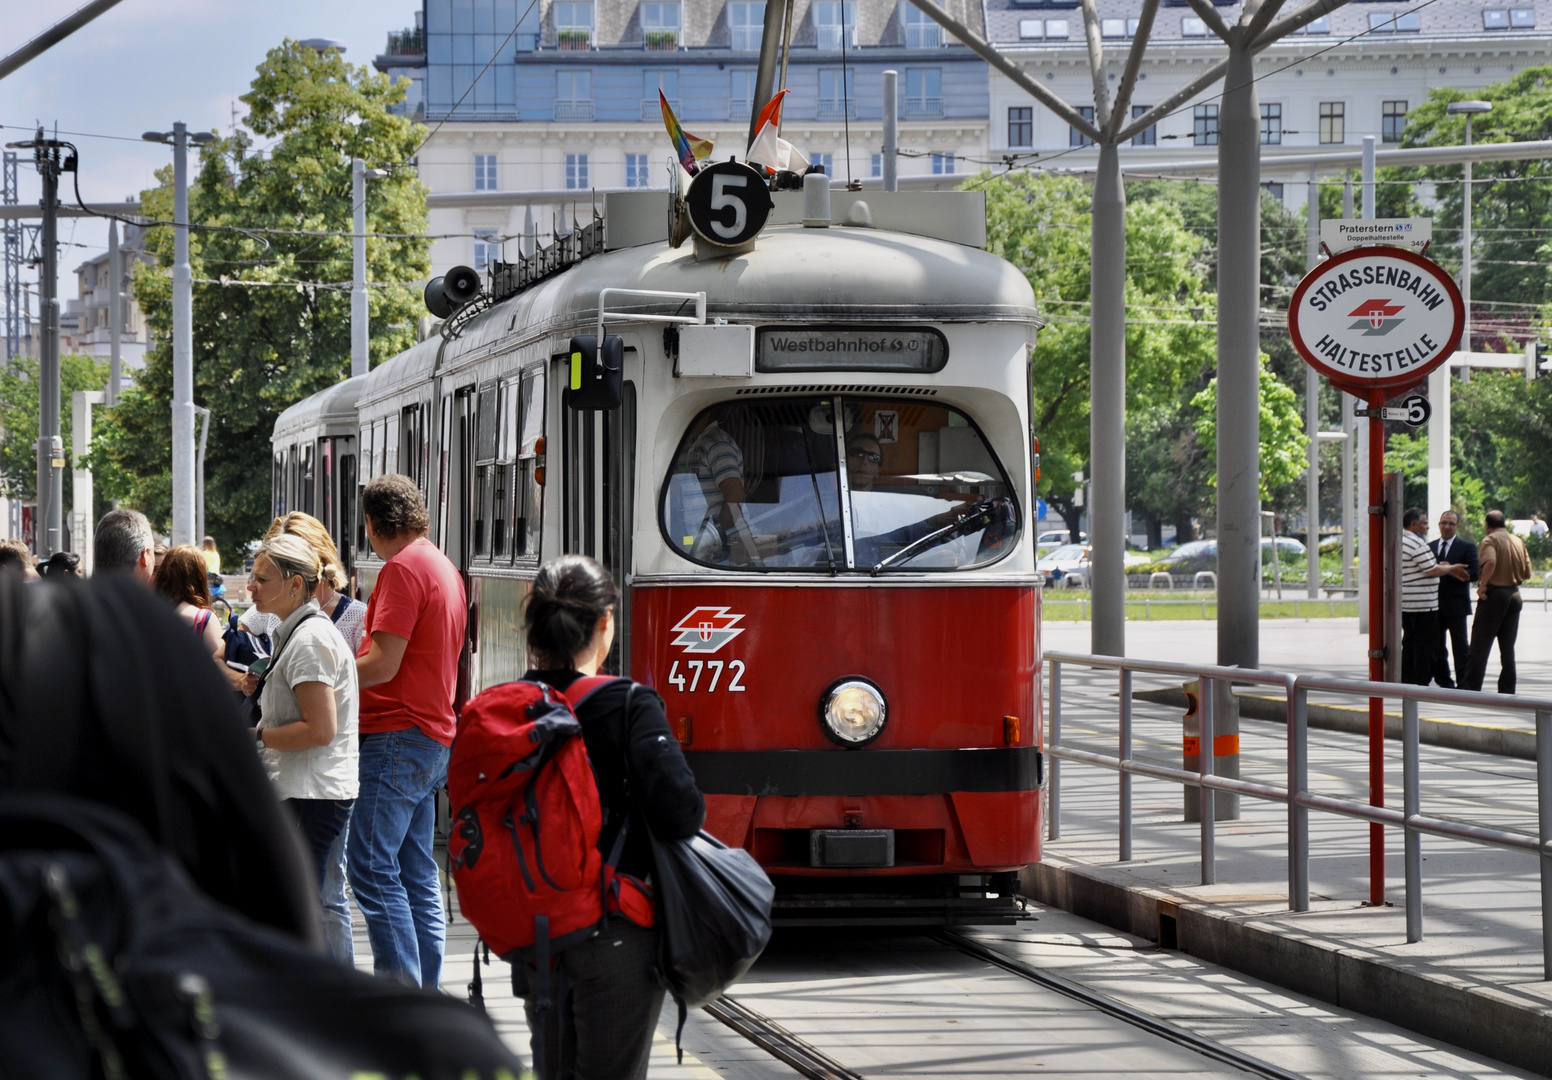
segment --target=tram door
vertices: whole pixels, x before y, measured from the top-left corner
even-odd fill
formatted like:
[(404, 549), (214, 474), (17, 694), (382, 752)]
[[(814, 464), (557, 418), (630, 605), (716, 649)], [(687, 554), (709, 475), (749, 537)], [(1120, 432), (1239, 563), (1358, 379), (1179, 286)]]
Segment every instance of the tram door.
[(475, 411), (475, 387), (469, 386), (458, 389), (452, 398), (450, 415), (444, 411), (444, 445), (446, 449), (446, 495), (442, 509), (444, 514), (443, 550), (463, 574), (467, 574), (470, 563), (472, 535), (472, 490), (474, 467)]
[(630, 579), (636, 433), (636, 400), (634, 383), (625, 382), (621, 407), (607, 411), (579, 411), (565, 408), (563, 421), (565, 474), (564, 488), (563, 543), (565, 552), (585, 554), (599, 561), (612, 574), (622, 597), (616, 616), (616, 640), (606, 666), (609, 673), (629, 673)]

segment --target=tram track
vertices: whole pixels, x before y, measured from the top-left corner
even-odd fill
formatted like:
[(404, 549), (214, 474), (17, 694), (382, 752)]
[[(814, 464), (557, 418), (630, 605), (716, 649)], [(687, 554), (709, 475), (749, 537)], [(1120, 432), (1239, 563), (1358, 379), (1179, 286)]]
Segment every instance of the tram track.
[[(1069, 979), (1018, 960), (954, 930), (946, 929), (929, 934), (928, 940), (995, 967), (1172, 1044), (1228, 1067), (1269, 1080), (1308, 1080), (1303, 1075), (1278, 1066), (1171, 1023)], [(725, 996), (705, 1006), (704, 1011), (765, 1052), (810, 1080), (861, 1080), (863, 1075), (737, 998)]]
[(731, 997), (724, 996), (703, 1007), (706, 1012), (776, 1058), (811, 1080), (862, 1080), (861, 1075), (851, 1070), (769, 1018)]
[(1279, 1067), (1125, 1004), (1113, 998), (1068, 979), (1017, 960), (953, 930), (942, 930), (930, 936), (936, 940), (969, 956), (982, 960), (1029, 981), (1070, 998), (1109, 1016), (1206, 1057), (1270, 1080), (1307, 1080), (1302, 1075)]

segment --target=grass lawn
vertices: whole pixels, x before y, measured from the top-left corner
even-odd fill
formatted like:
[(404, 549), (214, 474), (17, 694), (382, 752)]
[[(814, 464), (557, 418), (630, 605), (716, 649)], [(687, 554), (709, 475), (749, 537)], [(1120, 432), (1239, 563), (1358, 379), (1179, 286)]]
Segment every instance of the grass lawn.
[[(1217, 605), (1214, 594), (1176, 592), (1170, 594), (1131, 598), (1126, 601), (1126, 619), (1131, 620), (1189, 620), (1216, 619)], [(1259, 613), (1262, 619), (1356, 617), (1358, 612), (1357, 600), (1312, 600), (1303, 597), (1296, 599), (1262, 600)], [(1086, 590), (1047, 590), (1041, 604), (1045, 621), (1087, 621), (1090, 617), (1090, 593)]]

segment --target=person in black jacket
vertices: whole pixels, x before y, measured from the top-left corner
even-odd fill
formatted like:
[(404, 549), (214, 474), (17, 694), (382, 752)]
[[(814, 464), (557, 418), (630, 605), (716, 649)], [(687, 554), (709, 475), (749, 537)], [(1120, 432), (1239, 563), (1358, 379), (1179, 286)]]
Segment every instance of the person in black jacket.
[[(1438, 521), (1439, 539), (1430, 542), (1429, 547), (1441, 564), (1447, 562), (1466, 566), (1469, 580), (1461, 580), (1447, 574), (1439, 579), (1439, 635), (1431, 679), (1442, 688), (1453, 688), (1464, 679), (1469, 653), (1467, 622), (1472, 611), (1470, 595), (1472, 582), (1478, 581), (1480, 574), (1476, 544), (1457, 535), (1458, 517), (1453, 511), (1445, 510)], [(1455, 680), (1451, 679), (1449, 656), (1453, 652)]]
[[(542, 1080), (638, 1080), (646, 1075), (652, 1039), (664, 998), (664, 987), (657, 970), (658, 932), (617, 916), (593, 939), (564, 950), (554, 959), (549, 986), (554, 1005), (541, 1019), (535, 1006), (534, 970), (518, 964), (529, 1027), (545, 1044)], [(696, 836), (705, 819), (704, 801), (668, 723), (662, 699), (653, 690), (621, 681), (596, 690), (578, 708), (586, 749), (595, 774), (604, 821), (598, 847), (607, 859), (621, 827), (629, 828), (617, 870), (646, 881), (653, 868), (647, 828), (662, 841)], [(597, 674), (613, 647), (618, 592), (607, 571), (590, 558), (570, 554), (541, 566), (528, 600), (524, 623), (533, 668), (522, 677), (565, 691), (578, 679)]]

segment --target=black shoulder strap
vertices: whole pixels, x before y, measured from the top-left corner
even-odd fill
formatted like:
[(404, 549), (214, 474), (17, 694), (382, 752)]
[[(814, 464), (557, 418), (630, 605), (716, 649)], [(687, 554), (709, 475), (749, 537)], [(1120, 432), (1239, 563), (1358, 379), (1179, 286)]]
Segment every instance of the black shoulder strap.
[(275, 671), (286, 646), (292, 641), (303, 624), (312, 619), (325, 617), (321, 611), (314, 611), (309, 613), (300, 620), (272, 656), (270, 664), (266, 667), (264, 673), (259, 678), (259, 682), (253, 693), (252, 697), (256, 700), (261, 693), (270, 674)]

